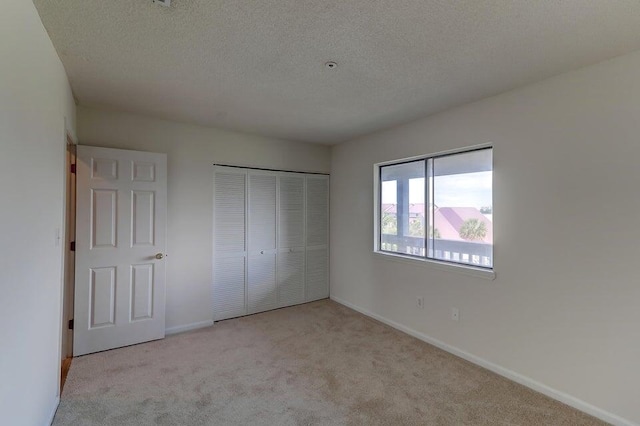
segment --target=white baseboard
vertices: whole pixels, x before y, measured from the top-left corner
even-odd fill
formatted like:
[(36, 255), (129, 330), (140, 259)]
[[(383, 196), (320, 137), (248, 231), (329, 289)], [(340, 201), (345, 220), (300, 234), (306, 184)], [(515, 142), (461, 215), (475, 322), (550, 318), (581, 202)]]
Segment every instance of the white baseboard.
[(50, 412), (48, 424), (47, 422), (46, 426), (50, 426), (53, 422), (60, 400), (60, 396), (56, 396), (54, 403)]
[(563, 392), (559, 391), (525, 376), (469, 353), (396, 322), (388, 319), (334, 296), (330, 296), (332, 300), (412, 336), (452, 354), (457, 356), (491, 371), (572, 407), (616, 426), (639, 426), (638, 424), (597, 407)]
[(169, 328), (165, 329), (165, 335), (171, 335), (198, 329), (208, 327), (213, 325), (213, 320), (208, 320), (206, 321), (198, 322)]

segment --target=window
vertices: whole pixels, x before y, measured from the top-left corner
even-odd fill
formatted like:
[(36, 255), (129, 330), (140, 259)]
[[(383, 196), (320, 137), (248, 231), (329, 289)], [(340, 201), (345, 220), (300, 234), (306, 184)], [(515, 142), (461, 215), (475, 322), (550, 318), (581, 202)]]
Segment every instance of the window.
[(492, 147), (485, 147), (461, 152), (441, 154), (421, 158), (376, 165), (379, 173), (378, 198), (377, 251), (413, 257), (430, 259), (491, 269), (493, 265)]

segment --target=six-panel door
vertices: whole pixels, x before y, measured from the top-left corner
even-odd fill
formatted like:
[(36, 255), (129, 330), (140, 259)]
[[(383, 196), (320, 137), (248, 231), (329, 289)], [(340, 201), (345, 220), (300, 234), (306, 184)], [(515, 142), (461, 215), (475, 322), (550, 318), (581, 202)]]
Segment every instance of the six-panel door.
[(74, 355), (76, 356), (152, 340), (164, 337), (165, 321), (166, 181), (166, 154), (160, 154), (83, 146), (78, 146), (77, 155), (76, 271), (74, 325)]

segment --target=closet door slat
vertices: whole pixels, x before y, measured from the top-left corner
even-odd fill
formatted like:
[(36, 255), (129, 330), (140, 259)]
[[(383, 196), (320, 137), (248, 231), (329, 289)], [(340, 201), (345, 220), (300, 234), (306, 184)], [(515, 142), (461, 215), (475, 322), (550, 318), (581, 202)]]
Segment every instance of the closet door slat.
[(300, 175), (281, 175), (279, 180), (278, 241), (278, 252), (277, 267), (278, 277), (277, 281), (278, 287), (278, 306), (290, 306), (304, 302), (304, 268), (305, 256), (304, 252), (305, 230), (305, 177)]
[(245, 251), (245, 175), (234, 173), (218, 173), (215, 178), (214, 207), (214, 216), (215, 250), (219, 253), (236, 253)]
[(305, 253), (303, 248), (297, 251), (286, 251), (278, 253), (278, 297), (280, 306), (288, 306), (303, 303), (305, 299), (305, 290), (304, 286), (305, 270)]
[(306, 284), (307, 282), (306, 297), (307, 301), (312, 301), (322, 299), (329, 297), (328, 272), (328, 248), (313, 248), (306, 251)]
[(328, 184), (328, 179), (325, 177), (307, 177), (306, 192), (307, 193), (306, 214), (307, 240), (306, 247), (320, 246), (324, 246), (328, 244), (328, 201), (329, 203), (328, 194), (329, 189)]
[(214, 321), (243, 315), (247, 314), (246, 299), (245, 273), (246, 267), (246, 246), (245, 222), (246, 206), (246, 174), (236, 172), (228, 173), (220, 172), (215, 174), (214, 181), (214, 250), (213, 301)]
[(276, 267), (276, 253), (265, 254), (251, 255), (248, 262), (248, 313), (255, 313), (277, 308)]
[(249, 174), (249, 223), (248, 244), (250, 253), (276, 249), (276, 176), (272, 175), (255, 174)]
[(306, 300), (311, 301), (329, 297), (329, 255), (329, 181), (327, 176), (307, 176), (306, 181), (306, 261), (305, 270)]
[(248, 249), (249, 253), (247, 285), (248, 293), (248, 308), (250, 314), (276, 308), (277, 304), (276, 262), (277, 200), (277, 175), (261, 173), (254, 174), (249, 172), (248, 232)]

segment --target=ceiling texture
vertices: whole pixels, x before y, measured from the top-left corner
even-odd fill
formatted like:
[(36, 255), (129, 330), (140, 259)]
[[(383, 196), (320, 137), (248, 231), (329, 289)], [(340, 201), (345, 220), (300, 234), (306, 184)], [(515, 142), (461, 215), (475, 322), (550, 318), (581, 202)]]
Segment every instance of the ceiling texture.
[[(66, 69), (73, 91), (80, 105), (102, 107), (169, 119), (293, 140), (331, 144), (338, 143), (603, 60), (640, 49), (640, 0), (172, 0), (170, 8), (145, 0), (33, 0)], [(325, 64), (333, 60), (339, 65), (331, 70)]]

